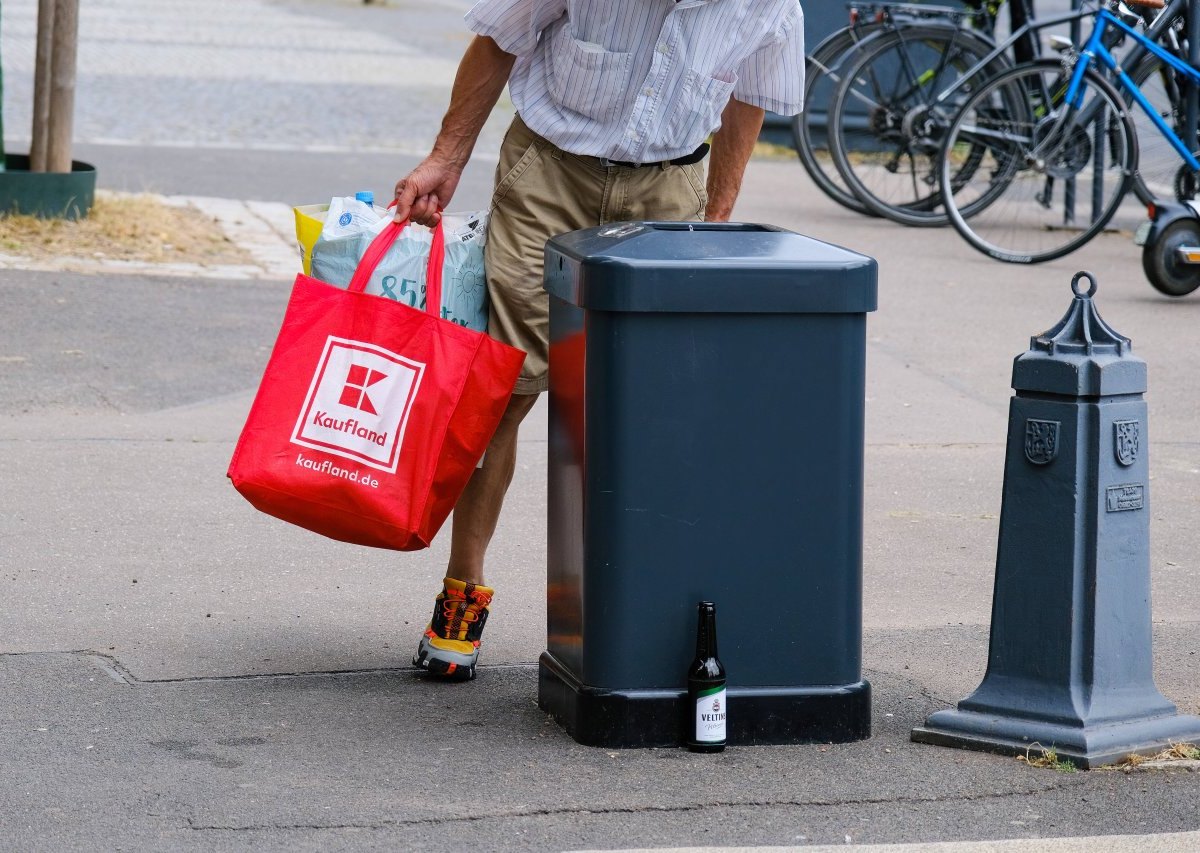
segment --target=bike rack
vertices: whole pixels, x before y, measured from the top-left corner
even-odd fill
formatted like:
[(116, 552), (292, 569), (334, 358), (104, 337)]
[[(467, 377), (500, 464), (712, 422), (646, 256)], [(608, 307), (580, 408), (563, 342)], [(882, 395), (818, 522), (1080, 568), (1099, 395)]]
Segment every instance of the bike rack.
[[(1183, 140), (1194, 152), (1197, 147), (1197, 122), (1200, 117), (1198, 106), (1200, 94), (1197, 90), (1197, 86), (1188, 81), (1185, 96), (1185, 124)], [(1200, 0), (1190, 0), (1188, 12), (1189, 63), (1194, 68), (1200, 67)]]

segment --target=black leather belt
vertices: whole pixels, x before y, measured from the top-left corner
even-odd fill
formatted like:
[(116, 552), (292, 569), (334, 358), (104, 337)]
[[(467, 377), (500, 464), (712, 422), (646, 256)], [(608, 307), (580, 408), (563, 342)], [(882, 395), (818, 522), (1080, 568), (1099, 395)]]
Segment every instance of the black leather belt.
[(597, 158), (601, 166), (607, 168), (614, 167), (637, 168), (647, 166), (661, 166), (665, 165), (676, 166), (690, 165), (702, 161), (710, 149), (709, 143), (704, 142), (696, 150), (689, 154), (667, 161), (648, 163), (639, 163), (609, 160), (608, 158)]

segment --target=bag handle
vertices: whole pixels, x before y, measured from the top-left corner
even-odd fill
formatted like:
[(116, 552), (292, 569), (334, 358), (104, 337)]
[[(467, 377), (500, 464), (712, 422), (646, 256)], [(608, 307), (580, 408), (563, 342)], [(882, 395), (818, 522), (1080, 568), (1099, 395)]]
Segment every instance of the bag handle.
[[(409, 223), (407, 219), (399, 223), (393, 222), (388, 224), (371, 243), (359, 263), (347, 289), (351, 292), (362, 293), (373, 273)], [(439, 317), (442, 305), (442, 280), (445, 250), (443, 226), (440, 220), (434, 228), (427, 269), (426, 294), (426, 313)]]

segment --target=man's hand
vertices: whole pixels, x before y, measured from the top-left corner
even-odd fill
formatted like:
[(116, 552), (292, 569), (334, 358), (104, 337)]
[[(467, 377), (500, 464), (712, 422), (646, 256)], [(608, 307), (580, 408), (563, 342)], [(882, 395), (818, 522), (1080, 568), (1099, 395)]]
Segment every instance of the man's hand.
[(394, 220), (399, 223), (407, 219), (432, 228), (441, 218), (441, 210), (448, 206), (461, 177), (461, 170), (446, 164), (432, 154), (396, 184)]
[(501, 50), (490, 37), (476, 36), (468, 47), (460, 63), (451, 95), (451, 101), (431, 154), (410, 173), (395, 185), (395, 222), (408, 218), (420, 224), (432, 227), (440, 220), (440, 211), (450, 203), (480, 131), (509, 77), (516, 57)]

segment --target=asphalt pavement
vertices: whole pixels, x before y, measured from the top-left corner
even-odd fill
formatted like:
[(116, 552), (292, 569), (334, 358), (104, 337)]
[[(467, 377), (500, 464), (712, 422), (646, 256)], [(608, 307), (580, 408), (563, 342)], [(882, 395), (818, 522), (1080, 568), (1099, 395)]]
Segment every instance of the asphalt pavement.
[[(1200, 574), (1200, 356), (1196, 348), (1200, 298), (1160, 298), (1145, 281), (1130, 233), (1141, 212), (1129, 205), (1112, 230), (1069, 258), (1032, 268), (1001, 265), (976, 253), (949, 230), (910, 230), (842, 210), (813, 189), (796, 161), (754, 160), (736, 216), (792, 229), (878, 258), (880, 307), (868, 320), (863, 662), (874, 692), (872, 738), (858, 743), (731, 748), (713, 757), (676, 749), (608, 750), (579, 746), (536, 707), (537, 657), (545, 647), (546, 440), (544, 403), (522, 429), (518, 470), (487, 570), (498, 591), (477, 681), (452, 686), (422, 680), (409, 663), (446, 561), (444, 536), (429, 551), (400, 555), (337, 544), (256, 513), (223, 477), (291, 287), (286, 275), (224, 278), (0, 269), (0, 589), (0, 847), (17, 850), (168, 849), (226, 850), (823, 848), (870, 850), (904, 842), (928, 850), (1193, 850), (1200, 847), (1200, 775), (1185, 764), (1159, 770), (1058, 772), (1003, 757), (910, 743), (909, 730), (973, 690), (985, 670), (1012, 359), (1067, 309), (1073, 272), (1094, 271), (1100, 312), (1149, 364), (1150, 521), (1155, 674), (1160, 690), (1186, 713), (1200, 713), (1200, 639), (1194, 601)], [(462, 36), (455, 23), (468, 3), (393, 3), (384, 7), (326, 0), (197, 3), (99, 0), (83, 8), (77, 156), (97, 164), (103, 187), (271, 203), (286, 232), (287, 206), (369, 187), (384, 193), (432, 139)], [(21, 62), (34, 0), (3, 3), (6, 124), (13, 135), (26, 67)], [(489, 130), (454, 206), (485, 205), (498, 136)], [(319, 145), (295, 142), (302, 125), (341, 124), (348, 92), (362, 126)], [(398, 84), (371, 62), (402, 54), (426, 71)], [(393, 120), (382, 106), (410, 98), (419, 119)], [(279, 66), (304, 75), (302, 92), (272, 75)], [(372, 61), (339, 65), (357, 45)]]

